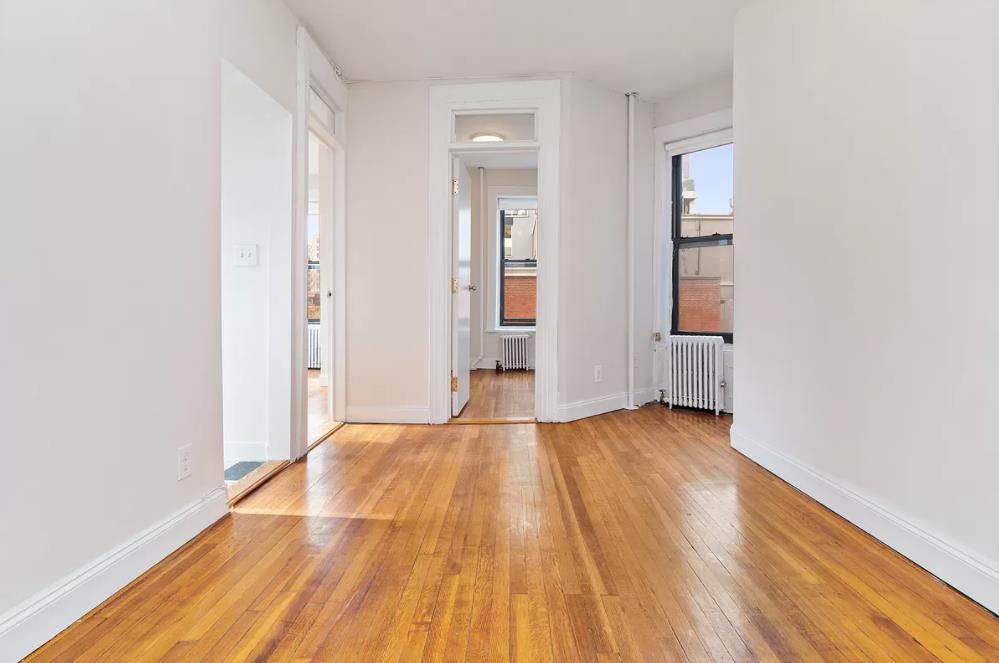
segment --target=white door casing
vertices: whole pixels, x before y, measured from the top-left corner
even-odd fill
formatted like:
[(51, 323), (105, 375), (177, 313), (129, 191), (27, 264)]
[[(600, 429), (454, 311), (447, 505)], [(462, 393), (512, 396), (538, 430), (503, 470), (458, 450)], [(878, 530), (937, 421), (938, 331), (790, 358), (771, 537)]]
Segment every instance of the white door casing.
[(457, 388), (452, 390), (452, 416), (457, 416), (469, 400), (470, 365), (471, 299), (471, 179), (467, 169), (463, 166), (459, 157), (454, 157), (452, 164), (452, 181), (457, 183), (457, 193), (452, 188), (452, 219), (453, 225), (452, 278), (456, 280), (456, 287), (452, 287), (452, 376), (457, 379)]
[[(450, 383), (452, 345), (451, 280), (452, 218), (449, 186), (453, 155), (465, 152), (511, 151), (536, 151), (538, 155), (538, 206), (540, 219), (538, 243), (537, 320), (535, 339), (535, 417), (542, 422), (558, 421), (558, 302), (560, 191), (561, 79), (542, 80), (432, 85), (430, 90), (429, 227), (429, 320), (430, 340), (428, 357), (429, 421), (434, 424), (446, 424), (452, 409)], [(456, 113), (500, 112), (535, 113), (536, 140), (514, 140), (493, 143), (457, 142), (453, 127)]]

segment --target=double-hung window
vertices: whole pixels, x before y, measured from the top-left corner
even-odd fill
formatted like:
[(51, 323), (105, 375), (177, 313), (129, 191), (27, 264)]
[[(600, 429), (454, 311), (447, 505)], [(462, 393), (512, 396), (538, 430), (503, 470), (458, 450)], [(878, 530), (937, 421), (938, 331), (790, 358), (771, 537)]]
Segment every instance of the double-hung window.
[(675, 335), (690, 334), (721, 335), (727, 343), (733, 342), (734, 294), (734, 213), (733, 190), (733, 144), (729, 142), (708, 147), (694, 146), (690, 151), (670, 150), (671, 161), (673, 270), (672, 275), (672, 316), (671, 333)]
[(538, 216), (536, 208), (504, 208), (500, 210), (499, 229), (499, 327), (532, 327), (536, 326), (537, 286), (537, 232)]

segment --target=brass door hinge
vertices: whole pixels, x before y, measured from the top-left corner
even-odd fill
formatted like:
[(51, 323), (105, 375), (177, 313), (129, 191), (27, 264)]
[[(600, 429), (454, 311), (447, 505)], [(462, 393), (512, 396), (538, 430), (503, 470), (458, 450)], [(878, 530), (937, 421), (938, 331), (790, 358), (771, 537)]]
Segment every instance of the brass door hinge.
[(452, 393), (454, 393), (458, 392), (458, 377), (453, 375), (452, 374), (451, 381), (451, 389)]
[(458, 293), (459, 289), (459, 282), (457, 278), (452, 278), (451, 281), (451, 292), (454, 293)]
[(654, 341), (657, 342), (661, 342), (662, 340), (662, 334), (659, 332), (655, 332), (654, 335)]
[(459, 191), (459, 187), (458, 180), (456, 179), (452, 179), (451, 182), (451, 191), (452, 195), (457, 195)]

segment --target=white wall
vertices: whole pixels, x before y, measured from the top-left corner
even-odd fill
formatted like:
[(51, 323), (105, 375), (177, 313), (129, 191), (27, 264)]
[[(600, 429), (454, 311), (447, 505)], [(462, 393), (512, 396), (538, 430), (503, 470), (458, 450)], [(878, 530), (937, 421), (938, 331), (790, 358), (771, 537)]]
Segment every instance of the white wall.
[[(502, 359), (502, 346), (501, 337), (505, 332), (489, 331), (496, 328), (496, 299), (494, 295), (497, 287), (498, 264), (496, 238), (499, 230), (495, 227), (497, 216), (495, 196), (491, 197), (489, 193), (491, 187), (512, 187), (524, 195), (537, 195), (537, 169), (485, 169), (485, 186), (480, 188), (478, 168), (470, 168), (472, 186), (472, 255), (473, 283), (478, 284), (478, 290), (472, 293), (471, 340), (471, 354), (474, 366), (477, 359), (480, 368), (494, 368), (496, 359)], [(487, 226), (483, 225), (483, 202)], [(530, 351), (533, 358), (533, 333)]]
[(988, 2), (945, 3), (847, 0), (835, 3), (767, 0), (751, 3), (737, 19), (735, 76), (736, 194), (740, 232), (737, 251), (738, 297), (735, 324), (739, 345), (739, 409), (732, 444), (993, 610), (999, 610), (999, 492), (994, 488), (999, 458), (994, 410), (999, 397), (994, 367), (999, 366), (999, 309), (995, 305), (995, 251), (999, 243), (999, 149), (999, 4)]
[(640, 405), (658, 398), (658, 393), (653, 384), (654, 348), (653, 335), (656, 330), (655, 301), (654, 294), (655, 274), (653, 269), (655, 236), (654, 181), (654, 108), (652, 104), (639, 101), (636, 108), (635, 137), (635, 219), (634, 251), (635, 291), (635, 323), (634, 330), (636, 403)]
[(654, 109), (654, 117), (655, 127), (678, 123), (715, 112), (732, 108), (733, 100), (733, 80), (730, 75), (719, 79), (705, 82), (677, 93), (656, 103)]
[(222, 55), (289, 112), (294, 111), (296, 104), (296, 75), (297, 59), (296, 30), (299, 22), (281, 0), (221, 0), (224, 19), (221, 24)]
[(428, 371), (428, 157), (429, 94), (427, 82), (354, 84), (350, 88), (347, 187), (347, 418), (353, 420), (429, 421)]
[[(291, 324), (292, 114), (226, 60), (222, 64), (222, 294), (223, 423), (225, 462), (290, 458)], [(235, 260), (240, 246), (256, 245), (258, 258), (257, 266), (239, 266)]]
[[(224, 512), (221, 442), (219, 155), (220, 78), (217, 3), (200, 0), (68, 3), (39, 0), (4, 4), (0, 14), (0, 145), (0, 213), (4, 238), (0, 245), (0, 441), (0, 465), (6, 469), (0, 488), (4, 542), (0, 552), (0, 660), (17, 660)], [(177, 481), (177, 447), (188, 444), (194, 449), (191, 477)], [(94, 565), (129, 542), (138, 546), (100, 571)]]
[[(348, 418), (352, 420), (426, 421), (428, 417), (428, 266), (427, 261), (428, 149), (428, 89), (428, 82), (351, 84), (348, 187), (347, 276)], [(584, 80), (568, 76), (563, 79), (562, 155), (562, 220), (560, 252), (559, 397), (562, 418), (585, 416), (624, 407), (627, 387), (626, 194), (627, 109), (625, 96)], [(639, 250), (635, 273), (651, 273), (651, 258)], [(646, 210), (651, 206), (651, 184), (639, 185)], [(651, 180), (650, 155), (639, 156), (644, 177)], [(644, 106), (641, 114), (647, 145), (651, 110)], [(635, 332), (643, 334), (642, 347), (652, 331), (644, 317)], [(593, 365), (603, 367), (603, 382), (594, 383)], [(636, 235), (636, 242), (652, 231), (643, 228)], [(643, 386), (646, 379), (643, 367), (637, 376)]]
[[(571, 418), (585, 408), (618, 409), (625, 403), (627, 386), (627, 281), (626, 277), (627, 133), (627, 105), (625, 96), (577, 77), (569, 77), (563, 81), (562, 156), (562, 214), (560, 230), (559, 321), (559, 399), (564, 418)], [(594, 365), (602, 365), (603, 381), (594, 382)]]

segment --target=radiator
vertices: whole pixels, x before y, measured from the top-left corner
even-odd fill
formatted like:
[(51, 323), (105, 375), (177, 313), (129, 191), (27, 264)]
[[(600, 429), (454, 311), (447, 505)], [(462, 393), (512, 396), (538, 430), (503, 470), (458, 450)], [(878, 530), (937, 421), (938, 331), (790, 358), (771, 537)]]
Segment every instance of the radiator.
[(682, 336), (669, 336), (668, 356), (669, 404), (672, 409), (673, 405), (712, 410), (718, 415), (723, 405), (723, 338), (716, 336)]
[(310, 369), (321, 369), (321, 355), (320, 332), (321, 327), (319, 323), (308, 323), (308, 362), (307, 367)]
[(521, 369), (525, 370), (529, 369), (529, 341), (530, 335), (526, 334), (519, 334), (517, 335), (506, 335), (502, 336), (503, 357), (502, 361), (502, 365), (505, 370)]

